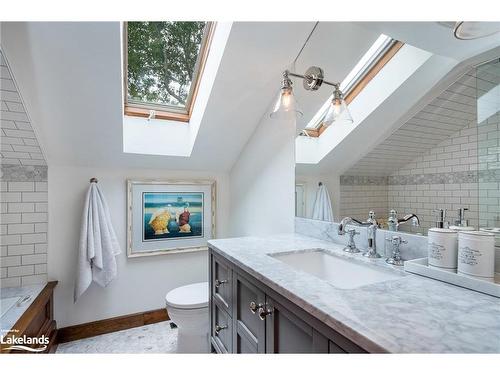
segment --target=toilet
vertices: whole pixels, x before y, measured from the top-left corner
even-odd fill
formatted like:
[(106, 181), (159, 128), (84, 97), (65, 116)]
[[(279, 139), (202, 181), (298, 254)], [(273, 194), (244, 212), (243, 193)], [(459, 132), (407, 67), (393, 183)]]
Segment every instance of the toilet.
[(166, 298), (166, 306), (169, 317), (178, 327), (177, 353), (209, 353), (209, 313), (208, 309), (209, 291), (208, 282), (203, 282), (186, 285), (176, 288), (167, 293)]

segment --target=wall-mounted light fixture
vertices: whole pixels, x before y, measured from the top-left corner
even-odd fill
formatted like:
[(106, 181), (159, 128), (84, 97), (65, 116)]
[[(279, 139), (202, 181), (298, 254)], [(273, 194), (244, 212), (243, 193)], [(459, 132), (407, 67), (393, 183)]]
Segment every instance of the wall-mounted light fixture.
[(353, 120), (348, 109), (341, 90), (340, 89), (340, 83), (334, 83), (324, 80), (323, 69), (313, 66), (308, 69), (304, 75), (293, 73), (287, 70), (283, 72), (282, 84), (279, 95), (273, 110), (270, 115), (271, 118), (283, 118), (292, 115), (301, 116), (303, 115), (294, 96), (292, 87), (293, 83), (289, 77), (303, 78), (303, 87), (309, 91), (315, 91), (319, 89), (323, 83), (328, 85), (334, 87), (332, 102), (322, 122), (328, 126), (342, 117), (342, 120), (353, 122)]

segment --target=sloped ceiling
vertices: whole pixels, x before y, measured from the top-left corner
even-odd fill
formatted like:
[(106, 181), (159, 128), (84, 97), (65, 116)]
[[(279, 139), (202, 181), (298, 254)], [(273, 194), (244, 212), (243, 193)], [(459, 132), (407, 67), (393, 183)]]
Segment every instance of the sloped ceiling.
[(386, 176), (410, 162), (418, 156), (434, 147), (472, 122), (476, 120), (476, 84), (475, 71), (471, 70), (452, 85), (405, 123), (391, 135), (343, 174), (350, 175), (369, 175)]
[(343, 174), (348, 175), (388, 176), (415, 159), (419, 155), (424, 153), (433, 148), (446, 139), (455, 134), (468, 125), (477, 121), (477, 99), (488, 92), (499, 84), (498, 76), (493, 75), (484, 70), (476, 73), (476, 69), (472, 69), (464, 75), (439, 95), (397, 130), (383, 142), (361, 159), (351, 168)]
[[(115, 167), (179, 169), (193, 170), (230, 171), (263, 116), (267, 116), (271, 104), (277, 93), (281, 72), (293, 62), (314, 26), (315, 22), (238, 22), (233, 25), (191, 157), (180, 157), (127, 154), (122, 151), (122, 88), (120, 26), (119, 22), (75, 22), (71, 23), (24, 22), (1, 24), (2, 46), (9, 61), (49, 164)], [(450, 30), (435, 23), (320, 23), (296, 64), (299, 73), (310, 65), (324, 66), (328, 80), (339, 81), (345, 76), (381, 32), (414, 45), (460, 59), (492, 47), (492, 40), (457, 45), (449, 41)], [(297, 92), (305, 113), (301, 126), (314, 114), (331, 92), (326, 85), (316, 93), (306, 93), (296, 81)], [(353, 152), (351, 147), (326, 161), (321, 168), (328, 169)], [(428, 108), (427, 113), (445, 115)], [(427, 115), (421, 115), (419, 120), (428, 120)], [(345, 167), (353, 167), (357, 159)], [(416, 103), (422, 97), (414, 97)]]
[(123, 153), (122, 132), (123, 109), (122, 102), (121, 26), (119, 22), (21, 22), (23, 23), (1, 23), (2, 46), (12, 68), (29, 112), (36, 127), (49, 164), (113, 167), (178, 169), (189, 170), (227, 171), (231, 168), (277, 92), (282, 71), (296, 56), (314, 26), (313, 22), (259, 22), (233, 23), (191, 157), (158, 156)]
[[(454, 38), (451, 29), (438, 22), (361, 22), (356, 24), (378, 33), (382, 33), (410, 45), (432, 53), (432, 57), (434, 68), (424, 72), (421, 68), (417, 74), (422, 78), (412, 84), (418, 85), (433, 75), (437, 76), (426, 84), (426, 92), (417, 94), (417, 90), (408, 90), (403, 94), (394, 95), (391, 105), (380, 106), (372, 119), (379, 124), (384, 121), (391, 124), (392, 130), (388, 132), (381, 132), (378, 126), (362, 133), (356, 129), (317, 164), (296, 164), (296, 172), (301, 175), (329, 174), (342, 175), (371, 175), (382, 176), (389, 175), (393, 172), (450, 135), (464, 127), (475, 115), (470, 106), (474, 98), (474, 89), (471, 85), (472, 73), (466, 74), (474, 65), (500, 56), (500, 34), (475, 40), (461, 41)], [(406, 109), (403, 116), (390, 120), (395, 107), (401, 108), (398, 98), (414, 103)], [(462, 99), (466, 99), (464, 108), (452, 107)], [(445, 60), (449, 66), (445, 69), (439, 60)], [(435, 72), (442, 68), (439, 76)]]
[[(354, 66), (362, 57), (380, 35), (378, 31), (362, 27), (361, 23), (351, 22), (319, 22), (313, 33), (301, 52), (292, 70), (302, 74), (311, 66), (320, 66), (324, 71), (325, 79), (331, 82), (341, 82), (349, 73)], [(297, 118), (297, 129), (303, 129), (333, 92), (333, 87), (323, 84), (318, 90), (313, 92), (304, 90), (302, 79), (293, 78), (294, 82), (294, 94), (304, 115)], [(346, 36), (338, 39), (338, 35)]]

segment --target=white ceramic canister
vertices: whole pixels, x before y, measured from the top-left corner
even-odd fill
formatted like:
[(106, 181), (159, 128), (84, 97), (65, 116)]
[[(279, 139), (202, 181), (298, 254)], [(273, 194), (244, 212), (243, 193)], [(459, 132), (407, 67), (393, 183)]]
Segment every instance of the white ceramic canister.
[(480, 231), (459, 232), (458, 248), (458, 272), (464, 274), (471, 276), (488, 279), (492, 279), (494, 275), (495, 249), (495, 235), (491, 233)]
[(444, 228), (430, 228), (428, 231), (428, 265), (449, 270), (457, 270), (457, 232), (453, 230)]
[(480, 231), (483, 231), (491, 233), (495, 235), (495, 265), (494, 269), (495, 273), (500, 275), (500, 228), (498, 227), (494, 227), (489, 228), (480, 228)]

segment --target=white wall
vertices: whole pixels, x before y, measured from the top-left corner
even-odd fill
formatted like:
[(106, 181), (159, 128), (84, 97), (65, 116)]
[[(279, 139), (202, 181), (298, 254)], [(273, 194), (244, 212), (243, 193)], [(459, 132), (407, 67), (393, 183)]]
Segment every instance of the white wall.
[[(211, 178), (217, 180), (217, 206), (216, 231), (217, 237), (227, 236), (228, 213), (228, 174), (204, 172), (186, 172), (162, 170), (109, 169), (66, 166), (52, 166), (49, 178), (49, 236), (50, 250), (48, 256), (48, 267), (49, 279), (59, 281), (55, 294), (55, 317), (59, 327), (63, 327), (76, 324), (163, 307), (165, 294), (171, 289), (184, 284), (207, 280), (208, 271), (207, 252), (164, 255), (128, 259), (126, 255), (126, 182), (128, 178), (142, 179)], [(99, 185), (106, 197), (110, 208), (113, 224), (122, 248), (122, 253), (117, 257), (118, 265), (118, 277), (106, 289), (92, 284), (77, 303), (73, 305), (73, 292), (83, 201), (91, 177), (98, 177)]]
[(259, 235), (294, 232), (294, 214), (295, 148), (295, 121), (288, 121), (272, 120), (266, 113), (236, 162), (231, 170), (229, 178), (231, 195), (230, 202), (231, 211), (230, 236)]

